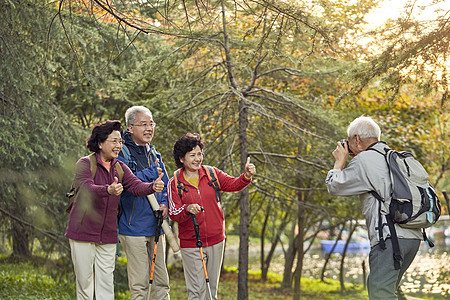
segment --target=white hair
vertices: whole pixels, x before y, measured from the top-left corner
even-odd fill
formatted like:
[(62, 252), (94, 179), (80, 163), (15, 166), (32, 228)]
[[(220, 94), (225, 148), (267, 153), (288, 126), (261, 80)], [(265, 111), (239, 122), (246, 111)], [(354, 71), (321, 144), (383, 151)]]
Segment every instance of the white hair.
[(133, 106), (129, 108), (128, 108), (125, 114), (125, 116), (126, 126), (133, 125), (136, 119), (136, 114), (140, 112), (150, 115), (151, 119), (152, 118), (152, 114), (150, 110), (147, 108), (143, 106)]
[(356, 135), (357, 135), (362, 138), (376, 138), (380, 140), (381, 131), (379, 125), (370, 117), (360, 116), (351, 122), (347, 130), (348, 137), (351, 138)]

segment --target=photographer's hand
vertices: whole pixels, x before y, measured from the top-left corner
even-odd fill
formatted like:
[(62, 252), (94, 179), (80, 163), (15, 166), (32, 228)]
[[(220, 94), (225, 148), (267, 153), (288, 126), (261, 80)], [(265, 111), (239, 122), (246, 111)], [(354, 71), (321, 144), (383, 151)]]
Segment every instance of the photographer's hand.
[(346, 161), (348, 157), (348, 153), (347, 144), (342, 145), (341, 142), (337, 142), (337, 146), (335, 150), (332, 153), (333, 156), (335, 160), (334, 169), (344, 169)]

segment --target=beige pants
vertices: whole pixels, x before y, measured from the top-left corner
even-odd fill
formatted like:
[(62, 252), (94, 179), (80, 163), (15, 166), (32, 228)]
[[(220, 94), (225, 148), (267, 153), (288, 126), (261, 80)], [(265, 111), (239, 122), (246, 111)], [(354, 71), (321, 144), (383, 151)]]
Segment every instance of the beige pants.
[[(206, 281), (199, 248), (182, 248), (181, 251), (187, 291), (189, 300), (202, 300), (209, 299), (209, 293), (207, 288)], [(212, 296), (213, 299), (217, 300), (217, 292), (223, 256), (224, 246), (224, 241), (223, 241), (215, 245), (202, 248), (203, 253), (206, 265), (207, 273)]]
[(98, 300), (104, 300), (109, 299), (114, 300), (114, 291), (113, 274), (115, 266), (115, 262), (116, 244), (102, 244), (87, 242), (82, 242), (69, 239), (71, 250), (71, 254), (74, 267), (74, 271), (76, 276), (76, 288), (77, 300), (86, 299), (94, 299), (94, 290), (95, 292), (95, 298)]
[[(152, 263), (155, 241), (153, 236), (133, 236), (119, 235), (120, 243), (125, 251), (127, 259), (127, 269), (130, 292), (132, 300), (147, 299), (151, 267)], [(165, 249), (166, 249), (165, 235), (160, 235), (157, 246), (156, 258), (153, 277), (153, 281), (151, 287), (151, 299), (166, 300), (170, 300), (169, 291), (169, 278), (166, 265)]]

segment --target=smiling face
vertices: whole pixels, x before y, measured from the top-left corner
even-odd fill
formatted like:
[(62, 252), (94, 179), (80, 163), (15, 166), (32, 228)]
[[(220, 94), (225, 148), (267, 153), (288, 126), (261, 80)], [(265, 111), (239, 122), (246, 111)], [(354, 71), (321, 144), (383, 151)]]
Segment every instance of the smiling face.
[(155, 124), (153, 120), (151, 115), (143, 112), (138, 112), (135, 119), (134, 123), (129, 125), (128, 128), (132, 138), (137, 145), (145, 145), (151, 142), (154, 135), (154, 126)]
[(189, 173), (197, 173), (200, 168), (203, 158), (204, 157), (202, 149), (198, 145), (191, 151), (186, 153), (184, 157), (180, 158), (181, 163), (183, 163), (183, 167), (186, 172)]
[(117, 158), (120, 151), (122, 147), (122, 140), (121, 135), (119, 131), (116, 130), (111, 133), (103, 143), (99, 143), (100, 152), (99, 153), (101, 157), (102, 160), (106, 162), (111, 161), (115, 158)]

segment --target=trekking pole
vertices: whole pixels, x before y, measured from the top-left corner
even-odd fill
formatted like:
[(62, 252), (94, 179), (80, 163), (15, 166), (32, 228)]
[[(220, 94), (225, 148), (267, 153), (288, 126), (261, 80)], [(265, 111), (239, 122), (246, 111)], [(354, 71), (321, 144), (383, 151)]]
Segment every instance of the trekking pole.
[[(202, 249), (202, 242), (200, 236), (199, 229), (199, 225), (196, 219), (196, 215), (189, 212), (188, 211), (188, 215), (190, 215), (194, 226), (195, 235), (192, 237), (196, 236), (196, 245), (199, 249), (204, 272), (207, 286), (209, 294), (209, 299), (213, 299), (212, 297), (210, 285), (206, 267), (206, 265)], [(203, 211), (203, 207), (201, 210)]]
[(154, 212), (156, 220), (156, 230), (154, 238), (155, 242), (152, 260), (152, 263), (150, 275), (149, 286), (147, 296), (147, 300), (150, 300), (151, 288), (153, 280), (154, 268), (156, 261), (157, 246), (158, 242), (160, 236), (161, 226), (163, 222), (162, 211), (160, 210), (154, 210)]
[[(175, 236), (169, 224), (166, 219), (164, 219), (162, 224), (162, 228), (165, 234), (167, 240), (175, 255), (176, 254), (180, 251), (180, 249), (177, 238)], [(146, 196), (153, 210), (159, 210), (159, 205), (154, 194), (151, 194)]]

